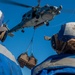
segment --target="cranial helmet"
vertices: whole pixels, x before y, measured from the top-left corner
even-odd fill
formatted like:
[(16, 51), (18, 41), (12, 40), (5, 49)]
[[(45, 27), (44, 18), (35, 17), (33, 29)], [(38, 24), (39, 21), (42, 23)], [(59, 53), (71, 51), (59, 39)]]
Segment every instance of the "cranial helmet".
[(4, 16), (1, 10), (0, 11), (0, 27), (2, 24)]
[(73, 52), (74, 54), (75, 50), (75, 22), (71, 22), (67, 23), (61, 26), (61, 27), (60, 31), (56, 34), (52, 36), (51, 41), (52, 46), (58, 54), (63, 53), (72, 53)]

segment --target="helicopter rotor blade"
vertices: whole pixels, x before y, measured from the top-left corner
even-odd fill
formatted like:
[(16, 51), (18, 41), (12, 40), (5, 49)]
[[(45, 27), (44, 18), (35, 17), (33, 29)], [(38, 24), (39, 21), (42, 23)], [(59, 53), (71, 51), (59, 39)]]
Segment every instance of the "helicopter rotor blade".
[(70, 13), (75, 14), (75, 9), (63, 9), (62, 12), (66, 13)]
[(0, 3), (10, 4), (23, 7), (30, 8), (34, 8), (31, 6), (27, 5), (16, 2), (8, 0), (0, 0)]

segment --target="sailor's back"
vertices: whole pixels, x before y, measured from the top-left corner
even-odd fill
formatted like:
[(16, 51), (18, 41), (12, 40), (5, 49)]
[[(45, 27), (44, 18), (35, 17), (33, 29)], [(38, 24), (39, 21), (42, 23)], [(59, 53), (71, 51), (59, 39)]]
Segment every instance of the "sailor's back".
[(0, 43), (0, 75), (22, 75), (22, 73), (20, 68), (15, 58), (10, 51), (6, 50), (8, 49), (6, 48), (2, 45)]

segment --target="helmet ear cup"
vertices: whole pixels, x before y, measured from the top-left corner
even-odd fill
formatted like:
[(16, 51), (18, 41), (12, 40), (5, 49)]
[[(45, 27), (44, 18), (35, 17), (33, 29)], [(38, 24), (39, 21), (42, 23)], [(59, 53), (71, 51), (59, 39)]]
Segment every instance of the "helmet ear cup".
[(62, 46), (62, 41), (59, 41), (58, 39), (58, 35), (56, 34), (52, 36), (51, 41), (52, 48), (56, 50), (57, 52), (61, 50)]
[(57, 35), (55, 35), (57, 34), (53, 35), (51, 39), (51, 43), (52, 47), (56, 50), (58, 49), (58, 44)]

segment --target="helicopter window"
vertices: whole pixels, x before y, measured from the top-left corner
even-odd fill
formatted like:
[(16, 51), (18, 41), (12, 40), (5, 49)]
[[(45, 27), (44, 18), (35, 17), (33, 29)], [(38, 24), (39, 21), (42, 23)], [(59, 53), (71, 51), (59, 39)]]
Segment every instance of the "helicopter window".
[(27, 15), (25, 14), (22, 16), (25, 17)]
[(29, 18), (31, 14), (28, 14), (28, 16)]
[(36, 11), (33, 11), (32, 16), (33, 17), (37, 16), (36, 15)]
[(48, 3), (45, 7), (49, 7)]
[(49, 6), (51, 7), (49, 8), (53, 10), (55, 8), (53, 6)]

